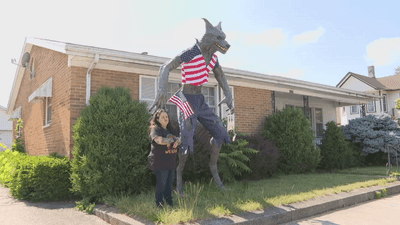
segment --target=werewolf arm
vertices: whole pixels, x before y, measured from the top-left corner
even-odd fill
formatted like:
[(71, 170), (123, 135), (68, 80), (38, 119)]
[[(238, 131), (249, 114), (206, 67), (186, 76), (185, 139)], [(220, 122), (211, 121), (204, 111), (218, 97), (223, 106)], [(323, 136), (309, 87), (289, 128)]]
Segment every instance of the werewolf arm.
[(157, 93), (158, 93), (155, 100), (149, 110), (150, 113), (155, 106), (157, 110), (161, 108), (164, 109), (166, 108), (166, 104), (168, 100), (167, 97), (167, 84), (170, 71), (176, 69), (182, 62), (180, 56), (180, 55), (177, 56), (161, 66), (160, 69), (158, 79), (159, 79)]
[(231, 92), (229, 88), (229, 85), (226, 78), (224, 73), (220, 65), (216, 66), (218, 67), (214, 67), (213, 72), (215, 77), (222, 89), (224, 93), (225, 97), (218, 105), (218, 106), (222, 104), (222, 103), (226, 103), (228, 107), (231, 111), (231, 113), (234, 113), (233, 102), (232, 96)]

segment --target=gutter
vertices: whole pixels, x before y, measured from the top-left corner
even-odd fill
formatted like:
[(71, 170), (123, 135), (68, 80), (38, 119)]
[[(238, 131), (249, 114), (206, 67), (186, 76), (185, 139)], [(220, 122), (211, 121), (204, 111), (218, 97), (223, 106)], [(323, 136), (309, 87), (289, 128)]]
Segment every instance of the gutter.
[(99, 54), (95, 54), (95, 58), (91, 65), (90, 66), (87, 71), (86, 94), (86, 105), (88, 106), (90, 102), (91, 88), (91, 73), (94, 68), (97, 64), (99, 60)]

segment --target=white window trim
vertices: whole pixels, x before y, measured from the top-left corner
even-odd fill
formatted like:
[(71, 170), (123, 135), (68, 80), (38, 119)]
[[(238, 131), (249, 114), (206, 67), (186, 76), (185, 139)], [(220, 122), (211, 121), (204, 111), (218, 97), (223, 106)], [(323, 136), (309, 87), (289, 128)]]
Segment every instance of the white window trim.
[[(157, 95), (157, 78), (153, 76), (149, 76), (141, 75), (139, 77), (139, 101), (154, 101)], [(146, 98), (142, 98), (142, 86), (143, 88), (142, 82), (142, 78), (149, 78), (154, 79), (155, 84), (154, 87), (155, 98), (153, 99)]]
[(52, 123), (53, 122), (48, 123), (48, 107), (53, 105), (52, 104), (52, 102), (49, 106), (48, 103), (50, 97), (45, 97), (45, 125), (41, 128), (46, 128), (50, 126)]
[[(382, 99), (382, 107), (381, 111), (386, 112), (387, 114), (388, 110), (388, 99), (387, 94), (382, 94), (383, 98)], [(385, 108), (386, 105), (386, 110)]]
[(350, 115), (354, 115), (359, 114), (360, 109), (359, 111), (359, 105), (355, 105), (356, 107), (356, 112), (353, 112), (352, 109), (353, 105), (351, 106), (350, 107)]
[(374, 111), (369, 111), (369, 106), (368, 108), (369, 104), (369, 102), (366, 106), (368, 114), (369, 113), (376, 113), (377, 111), (376, 106), (376, 102), (374, 101), (370, 101), (373, 102), (374, 107)]
[[(218, 108), (218, 103), (223, 100), (224, 96), (225, 98), (223, 91), (221, 87), (218, 89), (220, 89), (221, 97), (217, 99), (221, 99), (219, 100), (221, 101), (217, 102), (218, 114), (221, 118), (225, 118), (227, 114), (226, 110), (228, 109), (227, 105), (225, 104), (221, 104)], [(230, 90), (231, 90), (232, 98), (233, 100), (234, 98), (234, 88), (233, 86), (229, 86)], [(233, 101), (233, 107), (235, 107), (235, 101)], [(235, 119), (235, 115), (235, 113), (233, 118), (236, 123)], [(222, 113), (219, 113), (220, 112)]]

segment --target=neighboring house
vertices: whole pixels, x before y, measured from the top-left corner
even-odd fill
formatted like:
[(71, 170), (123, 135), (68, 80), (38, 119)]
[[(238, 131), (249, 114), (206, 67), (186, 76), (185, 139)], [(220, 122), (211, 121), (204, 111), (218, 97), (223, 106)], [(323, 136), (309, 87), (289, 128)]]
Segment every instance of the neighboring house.
[[(344, 78), (338, 83), (336, 87), (351, 90), (360, 91), (366, 93), (372, 93), (381, 96), (382, 98), (375, 101), (371, 101), (365, 105), (365, 115), (377, 115), (388, 114), (397, 120), (400, 116), (397, 109), (395, 109), (396, 99), (400, 99), (400, 74), (379, 78), (375, 78), (375, 73), (374, 66), (370, 66), (368, 69), (368, 77), (358, 74), (349, 71)], [(361, 117), (361, 109), (362, 103), (360, 102), (359, 104), (343, 107), (340, 109), (341, 119), (340, 124), (344, 125), (348, 124), (348, 121), (352, 119)]]
[[(0, 107), (0, 143), (1, 143), (7, 146), (7, 149), (11, 149), (11, 144), (12, 146), (13, 139), (12, 134), (13, 136), (12, 128), (12, 124), (13, 124), (10, 120), (9, 122), (10, 116), (11, 115), (7, 114), (7, 110), (5, 107), (1, 106)], [(1, 147), (0, 146), (0, 151), (4, 151), (5, 149)]]
[[(20, 61), (24, 53), (30, 53), (29, 71), (34, 71), (34, 76), (26, 69), (18, 66), (8, 104), (8, 113), (12, 114), (11, 118), (23, 118), (23, 137), (27, 152), (32, 155), (46, 155), (55, 152), (70, 156), (73, 149), (73, 129), (81, 110), (89, 104), (89, 100), (102, 86), (117, 87), (124, 86), (130, 90), (133, 99), (143, 101), (151, 104), (156, 95), (157, 78), (160, 66), (169, 60), (168, 58), (81, 45), (35, 38), (27, 38), (22, 49)], [(263, 127), (266, 117), (285, 107), (291, 106), (303, 108), (312, 121), (316, 137), (321, 138), (326, 123), (332, 120), (337, 121), (337, 107), (352, 105), (360, 102), (365, 103), (380, 97), (374, 95), (303, 81), (282, 77), (268, 75), (223, 67), (226, 76), (234, 97), (235, 113), (235, 120), (238, 131), (250, 134), (259, 133)], [(206, 101), (216, 114), (223, 118), (226, 117), (226, 106), (217, 107), (217, 103), (224, 97), (215, 77), (211, 73), (209, 83), (204, 86), (203, 91)], [(170, 72), (168, 87), (169, 96), (173, 94), (181, 85), (181, 73), (179, 68)], [(176, 106), (169, 103), (167, 109), (172, 118), (176, 118)], [(223, 56), (218, 61), (224, 66)], [(17, 122), (13, 122), (14, 128)]]

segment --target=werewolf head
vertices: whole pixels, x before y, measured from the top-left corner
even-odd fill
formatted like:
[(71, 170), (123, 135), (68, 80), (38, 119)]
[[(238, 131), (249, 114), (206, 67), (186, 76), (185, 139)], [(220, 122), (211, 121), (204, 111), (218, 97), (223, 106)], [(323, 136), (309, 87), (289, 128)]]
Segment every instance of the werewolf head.
[(204, 45), (208, 47), (212, 53), (213, 53), (217, 51), (221, 52), (222, 54), (226, 53), (230, 46), (227, 41), (225, 41), (226, 36), (221, 27), (221, 22), (216, 26), (214, 27), (207, 19), (203, 18), (206, 24), (206, 31), (204, 35), (201, 40), (203, 46)]

